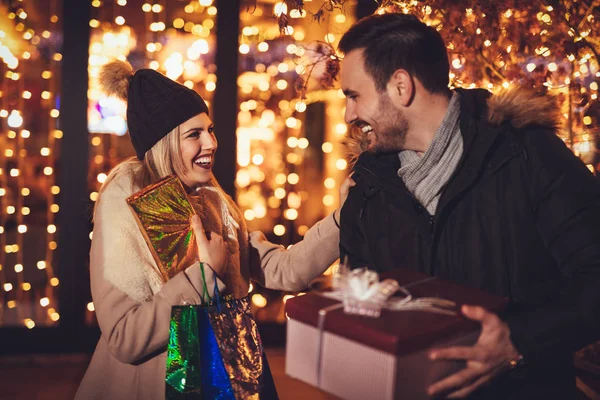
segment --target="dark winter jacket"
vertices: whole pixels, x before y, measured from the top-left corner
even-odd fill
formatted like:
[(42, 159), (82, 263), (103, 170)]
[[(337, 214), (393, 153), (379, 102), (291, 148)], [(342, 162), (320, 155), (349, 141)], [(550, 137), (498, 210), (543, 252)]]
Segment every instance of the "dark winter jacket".
[(397, 154), (376, 156), (363, 152), (354, 166), (356, 186), (352, 189), (342, 210), (340, 247), (342, 260), (347, 256), (352, 267), (367, 266), (378, 271), (404, 267), (508, 297), (511, 303), (503, 318), (509, 324), (512, 342), (524, 356), (527, 366), (518, 377), (506, 375), (485, 390), (484, 398), (568, 398), (575, 385), (570, 353), (600, 337), (600, 187), (584, 164), (575, 157), (556, 134), (556, 116), (551, 99), (535, 96), (524, 90), (513, 90), (492, 96), (484, 90), (460, 90), (461, 98), (460, 127), (464, 142), (464, 152), (458, 167), (442, 195), (435, 215), (431, 216), (409, 192), (397, 174), (400, 164)]

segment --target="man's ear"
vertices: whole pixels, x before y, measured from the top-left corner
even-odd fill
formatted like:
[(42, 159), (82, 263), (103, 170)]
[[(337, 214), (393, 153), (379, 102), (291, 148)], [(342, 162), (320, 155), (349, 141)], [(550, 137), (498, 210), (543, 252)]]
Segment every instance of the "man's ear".
[(401, 107), (407, 107), (411, 103), (414, 96), (414, 91), (415, 89), (412, 77), (405, 69), (398, 69), (393, 73), (388, 82), (387, 87), (387, 93), (393, 104), (400, 108)]

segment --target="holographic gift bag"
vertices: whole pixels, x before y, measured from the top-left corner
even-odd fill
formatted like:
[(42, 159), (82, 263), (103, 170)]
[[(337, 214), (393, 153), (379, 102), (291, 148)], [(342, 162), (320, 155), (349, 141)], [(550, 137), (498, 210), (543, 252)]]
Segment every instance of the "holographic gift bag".
[(278, 399), (273, 380), (259, 335), (256, 323), (251, 312), (249, 298), (245, 297), (240, 299), (227, 298), (214, 305), (204, 306), (200, 305), (174, 306), (172, 311), (167, 361), (166, 400), (197, 399), (239, 400), (244, 399)]
[(145, 188), (131, 196), (127, 199), (146, 242), (149, 247), (164, 281), (168, 280), (197, 261), (197, 248), (195, 239), (190, 223), (190, 219), (196, 212), (179, 179), (174, 176), (169, 176)]

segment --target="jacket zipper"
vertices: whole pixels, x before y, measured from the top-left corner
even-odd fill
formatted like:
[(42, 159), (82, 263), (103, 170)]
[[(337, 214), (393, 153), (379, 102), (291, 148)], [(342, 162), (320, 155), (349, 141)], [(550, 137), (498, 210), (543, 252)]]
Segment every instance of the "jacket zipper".
[[(430, 228), (430, 232), (432, 236), (434, 235), (435, 221), (435, 216), (430, 214), (428, 220)], [(359, 218), (362, 218), (364, 209), (369, 198), (363, 196), (363, 203), (359, 212)], [(375, 177), (375, 178), (380, 179), (376, 174), (369, 169), (361, 165), (357, 167), (367, 172)], [(414, 201), (418, 203), (418, 199), (407, 189), (406, 192)], [(422, 206), (425, 213), (427, 210)]]
[[(359, 219), (362, 219), (365, 207), (366, 207), (366, 204), (369, 199), (369, 197), (366, 197), (363, 193), (363, 201), (361, 207), (359, 211)], [(374, 176), (375, 178), (380, 179), (376, 174), (367, 168), (363, 166), (356, 166), (361, 169), (362, 169), (367, 172)]]
[[(433, 262), (434, 258), (433, 251), (434, 253), (435, 230), (435, 215), (430, 215), (429, 218), (430, 233), (431, 237), (429, 267), (431, 275), (434, 275), (434, 264)], [(360, 165), (356, 167), (359, 168), (374, 176), (377, 179), (381, 179), (373, 172), (367, 168)], [(363, 197), (363, 204), (359, 212), (359, 218), (362, 218), (364, 208), (368, 199), (369, 198)], [(419, 202), (414, 195), (409, 191), (407, 190), (408, 195), (415, 201)]]
[(368, 199), (367, 197), (363, 195), (363, 201), (361, 207), (359, 211), (359, 219), (362, 219), (365, 206), (366, 206), (366, 201), (367, 203)]

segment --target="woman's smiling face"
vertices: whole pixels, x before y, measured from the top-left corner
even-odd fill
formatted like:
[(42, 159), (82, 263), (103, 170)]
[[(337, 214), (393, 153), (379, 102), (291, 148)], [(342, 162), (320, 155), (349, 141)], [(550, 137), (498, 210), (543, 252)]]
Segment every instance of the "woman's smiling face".
[(218, 143), (213, 131), (214, 129), (212, 121), (206, 113), (201, 113), (190, 119), (179, 126), (180, 134), (180, 148), (184, 169), (182, 176), (179, 177), (185, 185), (191, 188), (199, 184), (209, 182), (213, 177), (212, 168), (214, 164), (214, 156), (218, 146)]

